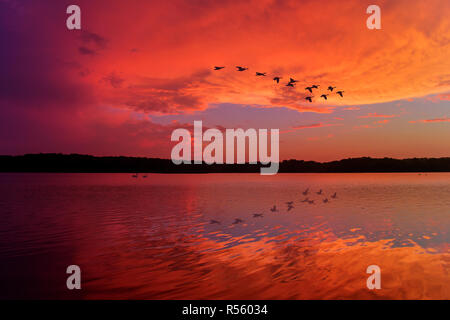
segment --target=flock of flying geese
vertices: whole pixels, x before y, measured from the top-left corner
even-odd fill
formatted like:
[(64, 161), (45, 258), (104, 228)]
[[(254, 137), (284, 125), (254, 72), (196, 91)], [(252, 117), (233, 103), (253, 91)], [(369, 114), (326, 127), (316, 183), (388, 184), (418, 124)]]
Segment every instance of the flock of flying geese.
[[(306, 190), (302, 192), (303, 196), (307, 196), (304, 199), (299, 202), (303, 203), (307, 203), (311, 205), (315, 205), (315, 200), (310, 200), (308, 196), (309, 192), (310, 194), (310, 188), (307, 188)], [(291, 211), (294, 207), (294, 201), (288, 201), (287, 203), (286, 201), (287, 208), (287, 212)], [(254, 213), (252, 218), (263, 218), (265, 214), (261, 213)], [(244, 220), (237, 218), (236, 218), (232, 224), (233, 225), (239, 224), (244, 222)], [(272, 212), (279, 212), (276, 205), (275, 205), (269, 210)], [(221, 222), (216, 220), (210, 220), (210, 224), (221, 224)], [(321, 201), (326, 204), (330, 202), (330, 201), (327, 196)], [(315, 193), (320, 196), (324, 195), (323, 191), (321, 188), (320, 190)], [(337, 193), (335, 192), (329, 197), (332, 199), (336, 199), (337, 197)]]
[[(327, 101), (329, 95), (331, 94), (336, 87), (334, 86), (328, 86), (327, 90), (331, 92), (327, 94), (323, 93), (320, 97)], [(288, 87), (295, 87), (296, 83), (300, 81), (293, 79), (295, 78), (289, 78), (289, 82), (285, 85)], [(314, 84), (305, 88), (305, 90), (310, 91), (308, 92), (313, 93), (313, 89), (319, 89), (320, 85), (318, 85)], [(236, 66), (236, 71), (241, 72), (248, 70), (248, 68), (240, 66)], [(256, 72), (255, 76), (259, 77), (263, 77), (267, 76), (267, 72)], [(278, 84), (279, 84), (282, 77), (278, 76), (276, 76), (272, 79)], [(218, 71), (225, 68), (224, 66), (214, 66), (214, 70)], [(341, 97), (343, 97), (343, 95), (344, 91), (340, 90), (339, 91), (335, 91), (335, 93)], [(308, 96), (304, 98), (311, 103), (314, 96)]]

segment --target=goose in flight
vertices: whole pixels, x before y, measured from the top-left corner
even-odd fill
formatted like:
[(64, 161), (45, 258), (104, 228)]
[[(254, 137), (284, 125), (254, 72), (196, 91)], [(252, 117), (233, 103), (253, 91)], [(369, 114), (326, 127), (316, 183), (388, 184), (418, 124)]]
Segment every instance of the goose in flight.
[(282, 80), (282, 77), (274, 77), (273, 80), (277, 82), (278, 84), (281, 78)]
[(271, 209), (270, 207), (270, 211), (273, 212), (277, 212), (278, 211), (276, 205), (274, 205)]
[(336, 94), (339, 94), (342, 98), (343, 96), (343, 92), (345, 91), (337, 91)]
[(326, 101), (327, 99), (328, 94), (322, 94), (320, 97), (324, 98)]
[(336, 87), (334, 86), (335, 87), (331, 86), (330, 86), (329, 85), (328, 90), (332, 92)]
[(289, 87), (294, 87), (295, 86), (294, 83), (290, 82), (285, 85)]
[(256, 213), (254, 215), (253, 213), (253, 218), (258, 218), (258, 217), (262, 218), (263, 216), (263, 214), (259, 213), (261, 214)]
[(216, 66), (215, 65), (214, 70), (220, 70), (226, 67), (222, 66)]
[(260, 72), (256, 72), (256, 76), (266, 76), (266, 72), (262, 73)]
[(237, 71), (241, 71), (241, 72), (249, 69), (244, 67), (238, 66), (236, 66), (237, 70)]
[(308, 90), (311, 94), (312, 92), (312, 87), (306, 87), (305, 90)]
[(311, 88), (316, 89), (317, 89), (321, 86), (319, 85), (312, 85)]
[(291, 77), (289, 82), (291, 83), (295, 83), (299, 81), (292, 78)]
[(309, 96), (304, 98), (306, 99), (304, 100), (308, 100), (311, 104), (312, 101), (312, 98), (314, 97)]
[(235, 224), (243, 223), (244, 221), (238, 218), (236, 218), (232, 224), (234, 225)]

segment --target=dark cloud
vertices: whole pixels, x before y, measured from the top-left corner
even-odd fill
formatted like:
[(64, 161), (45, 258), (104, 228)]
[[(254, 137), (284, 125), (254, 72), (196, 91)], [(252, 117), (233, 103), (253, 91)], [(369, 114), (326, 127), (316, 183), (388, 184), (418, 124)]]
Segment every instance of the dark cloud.
[(82, 46), (78, 49), (80, 53), (80, 54), (85, 55), (95, 55), (97, 54), (96, 51), (95, 51), (83, 46)]
[(87, 31), (82, 31), (81, 36), (81, 41), (85, 44), (94, 46), (99, 49), (104, 49), (107, 47), (108, 41), (107, 39), (95, 33)]
[(124, 82), (125, 80), (116, 74), (115, 73), (111, 73), (103, 78), (103, 80), (109, 84), (114, 88), (120, 88)]

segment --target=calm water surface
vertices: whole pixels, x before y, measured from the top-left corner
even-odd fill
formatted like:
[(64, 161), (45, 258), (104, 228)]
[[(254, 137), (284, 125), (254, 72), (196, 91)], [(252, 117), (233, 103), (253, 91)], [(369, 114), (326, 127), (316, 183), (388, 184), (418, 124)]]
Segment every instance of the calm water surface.
[[(450, 173), (422, 174), (279, 174), (275, 176), (248, 174), (171, 175), (153, 174), (136, 179), (127, 174), (0, 174), (0, 298), (173, 299), (450, 299), (450, 263), (449, 240), (450, 214)], [(82, 290), (66, 290), (66, 267), (73, 264), (80, 265), (82, 272)], [(381, 266), (382, 290), (368, 290), (366, 286), (366, 268), (373, 264)], [(310, 187), (309, 199), (315, 199), (315, 204), (301, 202), (305, 197), (301, 192)], [(294, 208), (287, 212), (287, 201), (293, 201)], [(254, 213), (262, 213), (263, 217), (253, 218)], [(269, 211), (276, 204), (278, 212)], [(232, 224), (238, 218), (244, 222)], [(315, 193), (323, 188), (322, 196)], [(330, 197), (336, 191), (336, 200)]]

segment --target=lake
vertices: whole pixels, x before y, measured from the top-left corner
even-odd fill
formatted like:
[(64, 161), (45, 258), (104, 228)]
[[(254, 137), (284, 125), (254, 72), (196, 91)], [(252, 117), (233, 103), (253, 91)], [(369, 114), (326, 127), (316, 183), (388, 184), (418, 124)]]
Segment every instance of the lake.
[[(282, 174), (263, 176), (256, 174), (151, 174), (134, 178), (129, 174), (90, 174), (0, 173), (0, 298), (41, 299), (450, 299), (450, 262), (449, 241), (450, 213), (450, 173)], [(66, 285), (68, 265), (80, 265), (82, 278), (82, 290), (67, 290)], [(381, 271), (381, 289), (369, 290), (366, 285), (369, 265), (378, 265)], [(315, 203), (302, 202), (307, 197)], [(286, 203), (292, 201), (291, 210)], [(309, 187), (308, 195), (302, 194)]]

